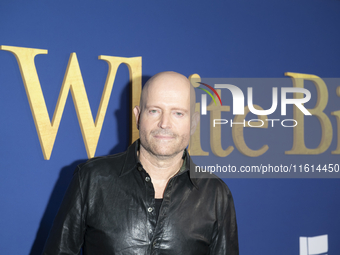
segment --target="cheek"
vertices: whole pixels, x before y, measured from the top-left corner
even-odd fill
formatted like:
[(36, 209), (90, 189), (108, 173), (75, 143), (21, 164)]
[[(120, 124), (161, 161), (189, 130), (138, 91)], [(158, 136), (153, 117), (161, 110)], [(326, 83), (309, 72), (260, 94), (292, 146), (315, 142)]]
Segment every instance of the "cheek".
[(146, 119), (141, 119), (139, 128), (140, 130), (140, 132), (142, 132), (146, 133), (154, 129), (156, 126), (155, 122), (149, 119), (148, 119), (144, 118)]

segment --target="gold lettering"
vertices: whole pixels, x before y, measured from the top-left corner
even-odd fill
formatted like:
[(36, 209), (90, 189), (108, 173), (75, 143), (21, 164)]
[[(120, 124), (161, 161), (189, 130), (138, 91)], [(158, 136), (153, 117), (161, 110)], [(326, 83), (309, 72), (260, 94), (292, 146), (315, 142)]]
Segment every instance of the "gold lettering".
[[(337, 121), (337, 146), (336, 150), (335, 150), (330, 153), (335, 154), (340, 154), (340, 111), (333, 111), (335, 112), (331, 112), (331, 115), (335, 116)], [(338, 86), (336, 90), (336, 93), (339, 98), (340, 96), (340, 86)]]
[[(239, 124), (232, 126), (232, 135), (236, 148), (243, 154), (250, 157), (257, 157), (264, 154), (268, 149), (268, 145), (263, 145), (260, 149), (256, 150), (253, 150), (248, 147), (245, 142), (244, 137), (244, 131), (243, 133), (244, 126)], [(234, 122), (243, 122), (248, 113), (250, 112), (248, 106), (244, 107), (244, 115), (236, 115), (233, 121)], [(263, 121), (263, 126), (259, 125), (251, 124), (253, 128), (267, 128), (268, 126), (267, 116), (263, 115), (257, 116), (257, 118)], [(254, 108), (258, 110), (262, 110), (264, 109), (257, 105), (254, 105)], [(250, 127), (246, 121), (245, 127)], [(262, 121), (258, 123), (262, 124)]]
[[(199, 121), (196, 127), (196, 129), (193, 135), (191, 136), (189, 144), (188, 151), (189, 152), (191, 156), (208, 156), (209, 154), (209, 152), (203, 151), (202, 146), (201, 148), (200, 131), (200, 121)], [(201, 82), (201, 79), (199, 75), (197, 74), (194, 74), (190, 75), (188, 79), (189, 79), (194, 88), (199, 86), (200, 84), (197, 82)], [(200, 103), (195, 103), (195, 111), (200, 113)]]
[(15, 56), (19, 65), (30, 106), (37, 131), (45, 160), (49, 160), (50, 158), (57, 133), (69, 90), (71, 91), (86, 149), (89, 158), (94, 156), (106, 112), (112, 89), (117, 69), (121, 63), (125, 63), (129, 67), (132, 95), (133, 97), (132, 104), (139, 104), (139, 97), (141, 89), (141, 57), (129, 58), (125, 58), (106, 56), (99, 56), (99, 59), (105, 60), (109, 65), (109, 69), (99, 108), (95, 122), (94, 122), (76, 54), (72, 53), (69, 60), (64, 79), (51, 123), (48, 113), (34, 61), (35, 56), (41, 54), (47, 54), (47, 50), (41, 49), (28, 48), (8, 46), (0, 46), (0, 49), (12, 52)]
[(337, 146), (336, 150), (335, 150), (330, 153), (335, 154), (340, 154), (340, 131), (339, 133), (340, 129), (340, 111), (333, 111), (335, 112), (331, 112), (331, 115), (335, 116), (337, 121)]
[[(311, 149), (306, 147), (305, 143), (304, 132), (304, 114), (296, 107), (294, 107), (293, 112), (293, 117), (299, 124), (293, 128), (293, 145), (291, 150), (284, 153), (298, 155), (309, 154), (311, 155), (320, 154), (326, 151), (329, 147), (331, 143), (332, 139), (332, 128), (331, 123), (327, 115), (323, 112), (328, 102), (328, 92), (327, 87), (323, 80), (319, 77), (315, 75), (288, 72), (284, 74), (292, 78), (293, 86), (300, 88), (304, 88), (304, 80), (308, 80), (313, 82), (316, 87), (317, 91), (317, 103), (313, 109), (307, 109), (312, 115), (316, 116), (320, 122), (322, 130), (321, 135), (321, 140), (317, 148)], [(294, 93), (294, 98), (303, 98), (303, 95), (300, 93)]]

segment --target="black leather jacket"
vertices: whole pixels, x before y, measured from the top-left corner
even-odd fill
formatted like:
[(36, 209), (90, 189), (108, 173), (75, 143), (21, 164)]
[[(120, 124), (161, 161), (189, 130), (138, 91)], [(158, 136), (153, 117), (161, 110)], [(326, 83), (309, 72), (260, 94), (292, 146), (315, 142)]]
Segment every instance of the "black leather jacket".
[(210, 254), (217, 255), (238, 255), (238, 243), (236, 219), (232, 196), (226, 184), (218, 178), (200, 179), (190, 178), (189, 169), (191, 160), (186, 151), (186, 164), (177, 175), (170, 179), (165, 190), (158, 221), (154, 209), (155, 203), (153, 186), (149, 176), (137, 159), (137, 153), (139, 141), (129, 147), (127, 151), (119, 154), (91, 159), (77, 168), (54, 223), (43, 254), (79, 254), (82, 246), (84, 255), (142, 255), (147, 254), (192, 255)]

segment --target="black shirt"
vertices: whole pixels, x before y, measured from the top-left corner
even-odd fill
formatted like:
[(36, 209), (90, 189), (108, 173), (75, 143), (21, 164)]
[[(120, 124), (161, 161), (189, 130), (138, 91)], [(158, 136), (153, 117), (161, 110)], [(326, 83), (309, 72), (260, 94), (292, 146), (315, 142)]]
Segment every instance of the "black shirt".
[(186, 168), (170, 179), (165, 189), (160, 213), (157, 219), (154, 196), (155, 192), (149, 176), (137, 160), (138, 141), (129, 147), (127, 151), (119, 154), (91, 159), (85, 163), (78, 166), (65, 196), (54, 223), (45, 247), (44, 255), (53, 254), (78, 254), (83, 246), (83, 255), (141, 255), (146, 254), (161, 255), (238, 255), (238, 244), (236, 218), (232, 196), (226, 184), (218, 178), (200, 179), (190, 177), (189, 167), (194, 165), (186, 151)]

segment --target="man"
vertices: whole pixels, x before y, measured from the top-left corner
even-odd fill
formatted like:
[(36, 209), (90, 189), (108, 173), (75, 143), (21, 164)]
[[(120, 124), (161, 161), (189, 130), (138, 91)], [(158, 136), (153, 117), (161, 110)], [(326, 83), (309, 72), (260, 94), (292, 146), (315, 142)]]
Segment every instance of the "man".
[(106, 255), (110, 254), (123, 255), (160, 254), (179, 255), (221, 254), (238, 255), (238, 244), (236, 220), (232, 196), (224, 182), (217, 178), (191, 178), (189, 168), (193, 164), (186, 150), (190, 136), (194, 131), (199, 118), (198, 113), (194, 113), (194, 90), (186, 76), (173, 72), (163, 72), (152, 77), (143, 88), (139, 107), (135, 107), (134, 112), (141, 138), (130, 146), (127, 151), (119, 154), (91, 159), (77, 168), (55, 221), (45, 248), (44, 254), (78, 254), (83, 246), (83, 255)]

